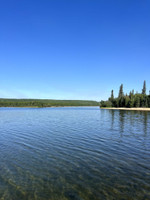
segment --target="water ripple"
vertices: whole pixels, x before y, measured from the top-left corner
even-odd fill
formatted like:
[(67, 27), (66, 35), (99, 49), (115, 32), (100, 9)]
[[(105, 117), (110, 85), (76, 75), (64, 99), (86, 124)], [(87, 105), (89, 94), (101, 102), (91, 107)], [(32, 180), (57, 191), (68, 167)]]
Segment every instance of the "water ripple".
[(135, 112), (112, 110), (101, 110), (98, 108), (75, 108), (50, 108), (38, 109), (20, 108), (0, 109), (0, 199), (8, 200), (13, 199), (18, 200), (22, 199), (51, 200), (91, 200), (136, 199), (134, 200), (150, 199), (150, 112)]

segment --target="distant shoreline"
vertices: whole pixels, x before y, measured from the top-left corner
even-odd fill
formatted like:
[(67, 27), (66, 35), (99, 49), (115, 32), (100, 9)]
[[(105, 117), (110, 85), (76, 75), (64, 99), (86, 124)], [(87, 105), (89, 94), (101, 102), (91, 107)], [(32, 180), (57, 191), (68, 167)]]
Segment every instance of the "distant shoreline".
[(4, 106), (0, 107), (1, 108), (51, 108), (64, 107), (100, 107), (98, 106), (94, 106), (96, 105), (92, 106), (49, 106), (45, 107), (31, 106)]
[(123, 110), (136, 111), (150, 111), (150, 108), (126, 108), (122, 107), (118, 108), (114, 107), (103, 107), (99, 109), (101, 109), (115, 110)]
[(76, 106), (98, 106), (100, 105), (99, 102), (91, 100), (63, 100), (45, 99), (4, 99), (0, 98), (0, 107), (41, 107), (39, 108), (46, 107), (53, 107)]

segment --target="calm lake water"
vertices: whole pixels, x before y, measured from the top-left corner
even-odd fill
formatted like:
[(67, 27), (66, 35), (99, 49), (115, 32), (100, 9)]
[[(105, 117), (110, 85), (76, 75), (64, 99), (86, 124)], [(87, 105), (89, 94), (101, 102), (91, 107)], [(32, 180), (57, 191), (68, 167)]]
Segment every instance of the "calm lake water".
[(101, 110), (97, 107), (85, 107), (79, 108), (70, 107), (66, 108), (0, 108), (0, 200), (84, 200), (150, 200), (150, 112), (127, 111), (111, 110)]

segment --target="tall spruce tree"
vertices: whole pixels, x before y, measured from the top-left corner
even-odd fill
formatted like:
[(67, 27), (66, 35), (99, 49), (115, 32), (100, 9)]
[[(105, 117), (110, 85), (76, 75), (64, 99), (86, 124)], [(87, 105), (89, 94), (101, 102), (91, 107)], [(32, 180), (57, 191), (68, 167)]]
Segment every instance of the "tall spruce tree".
[(143, 95), (146, 95), (146, 81), (144, 80), (142, 92)]
[(120, 98), (124, 96), (123, 89), (123, 84), (121, 84), (120, 87), (118, 97)]
[(114, 97), (114, 92), (115, 91), (111, 90), (111, 98), (113, 101)]
[(112, 89), (111, 91), (111, 95), (109, 99), (107, 99), (111, 102), (111, 106), (114, 107), (114, 94)]

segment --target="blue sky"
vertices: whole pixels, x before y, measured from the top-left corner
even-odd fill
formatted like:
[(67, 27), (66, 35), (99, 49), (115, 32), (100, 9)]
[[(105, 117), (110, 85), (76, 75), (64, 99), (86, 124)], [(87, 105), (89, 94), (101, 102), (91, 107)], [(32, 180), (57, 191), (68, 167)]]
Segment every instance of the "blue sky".
[(129, 92), (133, 88), (140, 93), (144, 80), (146, 80), (147, 86), (147, 94), (150, 87), (150, 0), (20, 0), (0, 0), (0, 97), (17, 98), (39, 98), (62, 99), (82, 99), (97, 100), (106, 99), (109, 97), (111, 89), (114, 89), (115, 96), (117, 96), (120, 84), (123, 83), (125, 92)]

